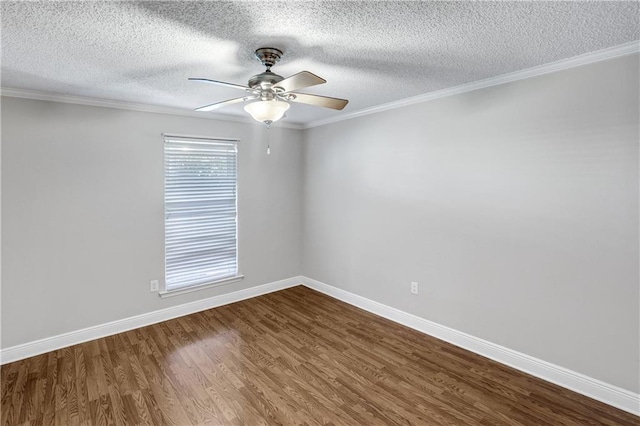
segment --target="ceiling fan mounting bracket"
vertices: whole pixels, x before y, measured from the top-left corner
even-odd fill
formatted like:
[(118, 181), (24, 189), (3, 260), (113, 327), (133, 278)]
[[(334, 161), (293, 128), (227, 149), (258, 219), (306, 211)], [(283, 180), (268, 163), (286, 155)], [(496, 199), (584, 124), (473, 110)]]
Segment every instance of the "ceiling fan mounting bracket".
[(256, 57), (268, 70), (280, 60), (283, 55), (282, 51), (276, 48), (268, 47), (264, 47), (262, 48), (258, 48), (255, 52)]

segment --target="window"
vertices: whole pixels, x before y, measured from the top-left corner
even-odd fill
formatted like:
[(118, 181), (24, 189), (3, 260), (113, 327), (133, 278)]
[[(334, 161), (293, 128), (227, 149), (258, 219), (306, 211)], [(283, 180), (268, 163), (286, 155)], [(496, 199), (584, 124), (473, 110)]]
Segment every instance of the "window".
[(164, 147), (165, 171), (164, 190), (165, 198), (165, 291), (170, 292), (225, 281), (238, 276), (237, 245), (237, 141), (191, 137), (165, 136)]

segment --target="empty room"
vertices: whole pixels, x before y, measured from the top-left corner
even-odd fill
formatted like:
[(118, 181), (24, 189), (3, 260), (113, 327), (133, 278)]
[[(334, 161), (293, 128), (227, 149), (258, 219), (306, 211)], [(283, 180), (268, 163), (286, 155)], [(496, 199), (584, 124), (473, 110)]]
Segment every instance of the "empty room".
[(630, 1), (1, 1), (0, 196), (0, 425), (640, 425), (640, 2)]

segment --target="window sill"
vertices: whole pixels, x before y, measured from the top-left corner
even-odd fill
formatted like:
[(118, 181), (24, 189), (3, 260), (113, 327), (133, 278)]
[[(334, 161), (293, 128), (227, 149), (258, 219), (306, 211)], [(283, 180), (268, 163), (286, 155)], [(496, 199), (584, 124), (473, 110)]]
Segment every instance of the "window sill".
[(209, 288), (211, 288), (225, 285), (240, 281), (244, 278), (244, 275), (237, 275), (235, 276), (216, 281), (192, 286), (186, 288), (159, 292), (159, 297), (164, 298), (171, 297), (180, 295)]

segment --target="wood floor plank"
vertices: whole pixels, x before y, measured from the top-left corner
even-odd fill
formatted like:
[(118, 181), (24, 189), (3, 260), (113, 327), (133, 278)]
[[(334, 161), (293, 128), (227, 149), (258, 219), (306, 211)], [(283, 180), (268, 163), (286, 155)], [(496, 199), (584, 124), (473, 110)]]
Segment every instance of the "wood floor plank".
[(303, 287), (297, 287), (44, 354), (1, 366), (1, 425), (16, 425), (311, 425), (640, 425), (640, 418), (510, 368)]

